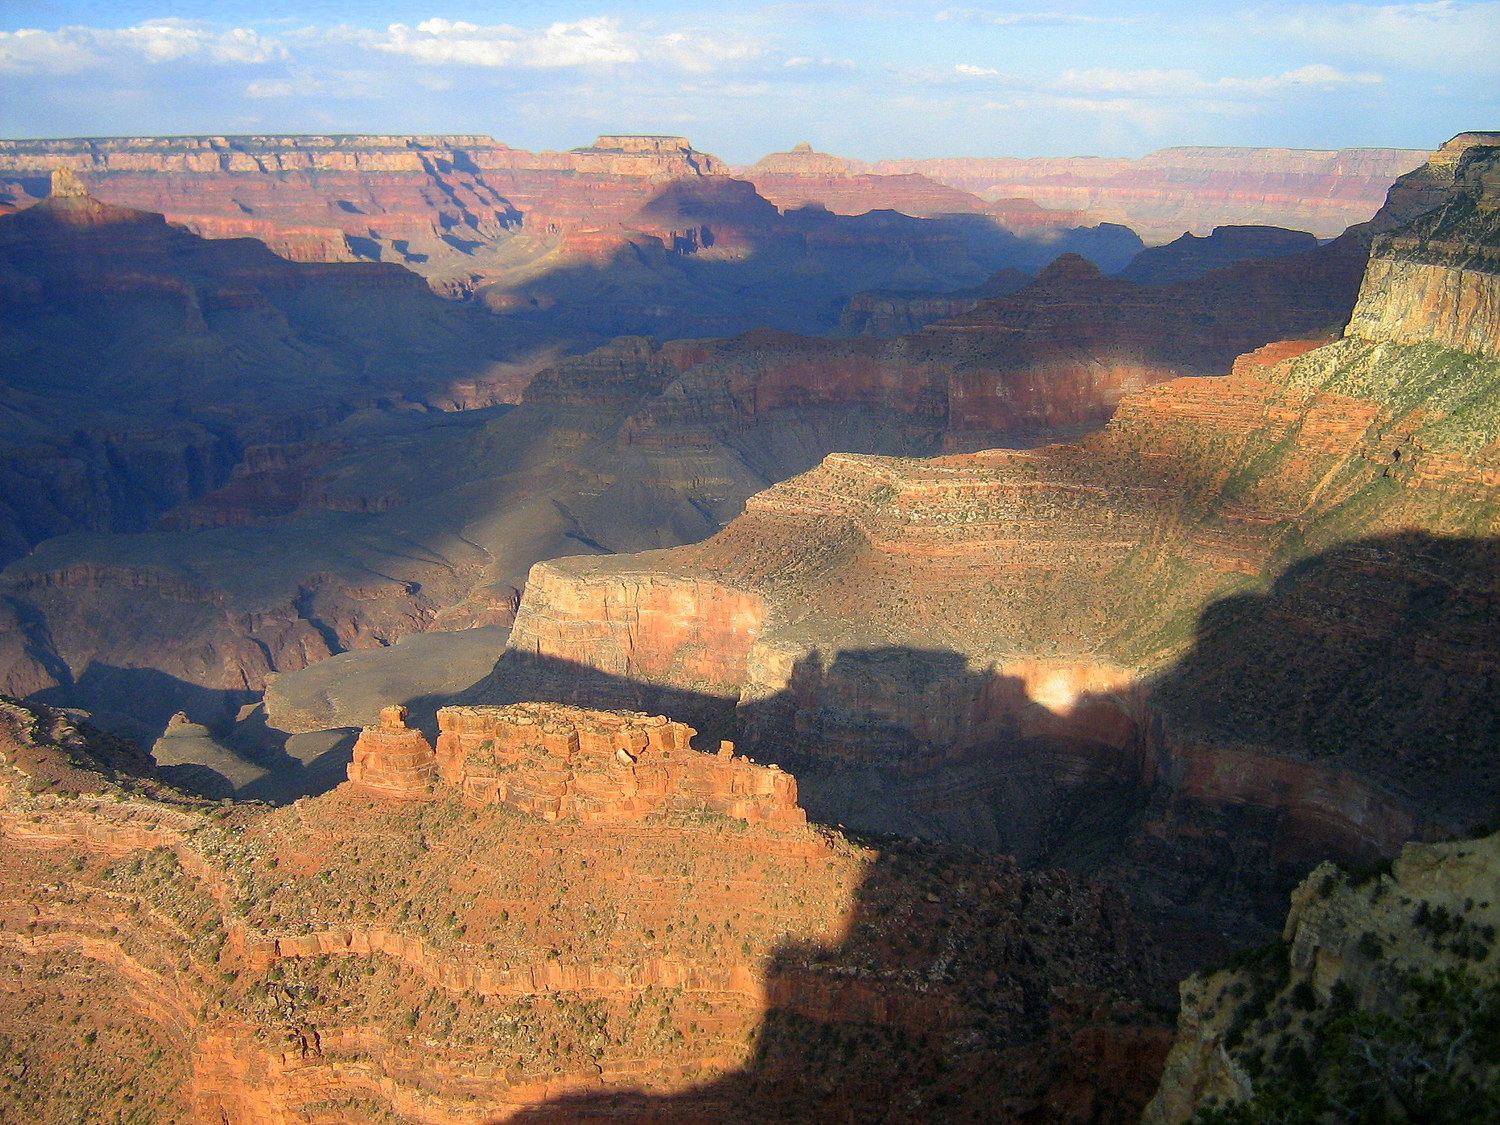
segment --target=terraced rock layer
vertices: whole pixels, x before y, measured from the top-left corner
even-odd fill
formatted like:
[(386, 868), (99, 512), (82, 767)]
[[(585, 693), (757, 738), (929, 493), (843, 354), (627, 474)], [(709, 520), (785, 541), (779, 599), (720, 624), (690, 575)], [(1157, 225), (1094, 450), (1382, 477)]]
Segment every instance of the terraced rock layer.
[(0, 184), (9, 181), (16, 204), (29, 200), (53, 169), (69, 170), (109, 203), (156, 211), (208, 238), (255, 236), (294, 261), (394, 261), (425, 276), (436, 291), (580, 337), (726, 335), (762, 326), (817, 333), (835, 325), (842, 301), (855, 291), (877, 287), (960, 288), (977, 284), (999, 267), (1038, 269), (1061, 252), (1088, 252), (1109, 270), (1123, 266), (1141, 242), (1123, 228), (1088, 228), (1070, 220), (1036, 232), (987, 213), (918, 219), (891, 211), (851, 218), (816, 207), (783, 212), (681, 136), (607, 136), (568, 152), (528, 153), (479, 136), (243, 136), (0, 141)]
[[(1461, 831), (1500, 808), (1495, 742), (1497, 443), (1495, 361), (1484, 352), (1363, 337), (1358, 316), (1347, 339), (1319, 348), (1288, 342), (1247, 357), (1227, 379), (1179, 379), (1128, 395), (1105, 430), (1074, 445), (981, 452), (924, 462), (834, 454), (815, 470), (751, 498), (744, 515), (707, 543), (632, 558), (559, 560), (537, 566), (518, 614), (509, 656), (476, 700), (543, 658), (572, 670), (568, 699), (588, 701), (577, 674), (589, 669), (733, 707), (746, 749), (795, 765), (814, 816), (911, 832), (947, 832), (1037, 860), (1120, 869), (1151, 900), (1216, 913), (1220, 928), (1249, 908), (1269, 918), (1288, 879), (1318, 855), (1374, 858), (1415, 834)], [(1391, 193), (1394, 212), (1444, 192), (1442, 206), (1386, 237), (1471, 238), (1497, 154), (1484, 135), (1465, 135)], [(685, 677), (679, 653), (718, 604), (737, 599), (763, 606), (742, 644)], [(1231, 872), (1250, 905), (1210, 893)], [(670, 622), (637, 615), (647, 601), (680, 607)], [(1493, 236), (1484, 227), (1462, 260), (1484, 262)]]
[(622, 825), (545, 822), (497, 804), (476, 806), (440, 792), (420, 801), (371, 800), (346, 790), (277, 810), (193, 800), (98, 756), (88, 730), (60, 727), (60, 714), (0, 702), (0, 885), (0, 1058), (0, 1116), (44, 1122), (129, 1120), (240, 1125), (408, 1121), (432, 1124), (607, 1118), (806, 1122), (834, 1105), (899, 1120), (1122, 1122), (1138, 1112), (1161, 1060), (1166, 1038), (1129, 998), (1160, 986), (1119, 895), (1060, 875), (1023, 875), (1010, 862), (916, 844), (858, 845), (836, 834), (679, 810)]
[(1345, 319), (1355, 294), (1362, 245), (1352, 238), (1307, 254), (1235, 266), (1189, 283), (1149, 287), (1105, 278), (1084, 259), (1067, 255), (1023, 291), (988, 301), (959, 319), (893, 341), (823, 340), (763, 330), (720, 341), (623, 340), (539, 372), (516, 410), (433, 415), (379, 408), (351, 416), (308, 441), (255, 447), (226, 486), (174, 510), (150, 533), (117, 539), (56, 538), (6, 573), (19, 643), (0, 668), (11, 689), (118, 715), (151, 738), (180, 710), (199, 723), (223, 724), (277, 673), (294, 672), (340, 651), (386, 645), (416, 632), (508, 623), (529, 566), (540, 559), (578, 552), (664, 548), (707, 537), (738, 513), (745, 498), (839, 450), (904, 455), (1036, 442), (1097, 427), (1128, 390), (1182, 373), (1223, 373), (1236, 353), (1290, 333), (1317, 333)]

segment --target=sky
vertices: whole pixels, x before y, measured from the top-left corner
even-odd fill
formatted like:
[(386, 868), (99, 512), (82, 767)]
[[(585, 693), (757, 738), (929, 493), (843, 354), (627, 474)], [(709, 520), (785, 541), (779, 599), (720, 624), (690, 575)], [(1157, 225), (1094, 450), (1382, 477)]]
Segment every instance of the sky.
[(677, 133), (734, 165), (799, 144), (863, 160), (957, 156), (1135, 156), (1169, 145), (1432, 148), (1459, 131), (1500, 128), (1500, 1), (1398, 4), (1075, 0), (878, 0), (787, 3), (584, 0), (422, 0), (54, 0), (0, 0), (0, 137), (265, 133), (478, 133), (529, 150), (575, 148), (603, 133)]

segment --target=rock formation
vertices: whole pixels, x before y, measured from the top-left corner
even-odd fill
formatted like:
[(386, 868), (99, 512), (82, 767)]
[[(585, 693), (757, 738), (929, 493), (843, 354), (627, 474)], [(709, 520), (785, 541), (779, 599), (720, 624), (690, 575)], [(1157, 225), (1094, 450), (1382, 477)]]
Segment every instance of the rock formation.
[(871, 169), (879, 174), (920, 174), (991, 201), (1020, 197), (1049, 208), (1084, 210), (1097, 220), (1125, 223), (1152, 243), (1167, 242), (1185, 231), (1204, 236), (1215, 226), (1254, 224), (1310, 231), (1319, 237), (1333, 237), (1350, 225), (1365, 221), (1379, 208), (1393, 179), (1420, 166), (1429, 154), (1418, 150), (1376, 149), (1311, 150), (1232, 148), (1169, 148), (1150, 153), (1139, 160), (1119, 158), (976, 158), (882, 161)]
[(248, 446), (307, 439), (346, 415), (381, 403), (417, 409), (453, 409), (513, 400), (535, 364), (530, 353), (555, 355), (533, 329), (507, 325), (434, 298), (418, 277), (395, 265), (371, 264), (290, 264), (251, 240), (209, 241), (173, 228), (161, 216), (103, 203), (84, 192), (77, 177), (65, 167), (56, 173), (59, 190), (29, 209), (0, 218), (0, 307), (18, 347), (5, 362), (5, 422), (0, 428), (0, 558), (13, 559), (44, 539), (71, 531), (134, 532), (171, 507), (224, 484)]
[(1048, 211), (1023, 198), (989, 203), (975, 195), (935, 181), (921, 174), (872, 174), (868, 164), (814, 151), (805, 142), (784, 153), (770, 154), (753, 165), (735, 170), (735, 174), (755, 184), (758, 192), (782, 209), (815, 206), (840, 214), (857, 215), (876, 210), (892, 210), (914, 216), (936, 216), (958, 214), (988, 214), (1010, 229), (1067, 229), (1097, 222), (1082, 211)]
[[(1495, 653), (1495, 361), (1482, 353), (1364, 339), (1359, 318), (1340, 343), (1276, 345), (1246, 358), (1227, 379), (1176, 379), (1127, 396), (1106, 430), (1075, 445), (987, 452), (922, 461), (833, 454), (816, 470), (760, 493), (725, 531), (702, 544), (633, 558), (556, 560), (536, 567), (495, 680), (475, 700), (541, 659), (577, 677), (589, 669), (736, 708), (741, 741), (756, 755), (794, 764), (813, 815), (907, 832), (951, 832), (1040, 861), (1106, 865), (1151, 885), (1145, 896), (1214, 911), (1269, 914), (1289, 880), (1320, 855), (1373, 859), (1414, 834), (1454, 832), (1484, 821), (1500, 806), (1500, 780), (1490, 767)], [(1390, 246), (1411, 230), (1412, 200), (1447, 199), (1414, 229), (1472, 231), (1473, 185), (1490, 183), (1497, 150), (1472, 136), (1392, 190)], [(712, 662), (690, 643), (724, 605), (761, 607)], [(1229, 909), (1202, 890), (1229, 869), (1253, 902)], [(1466, 270), (1487, 259), (1487, 234), (1455, 255)], [(646, 627), (647, 604), (676, 607)], [(964, 318), (941, 330), (958, 337)]]
[(1214, 1106), (1241, 1122), (1269, 1121), (1293, 1107), (1311, 1116), (1331, 1110), (1348, 1120), (1483, 1120), (1493, 1115), (1499, 1071), (1489, 1044), (1500, 1012), (1500, 973), (1494, 947), (1500, 919), (1500, 836), (1443, 844), (1408, 844), (1388, 871), (1345, 871), (1324, 863), (1296, 888), (1279, 943), (1239, 958), (1236, 965), (1184, 981), (1178, 1034), (1159, 1090), (1142, 1119), (1144, 1125), (1177, 1125)]
[[(459, 789), (466, 801), (478, 804), (500, 803), (548, 820), (573, 819), (586, 824), (630, 823), (676, 811), (705, 811), (778, 827), (805, 823), (806, 816), (797, 804), (795, 779), (775, 767), (761, 767), (734, 755), (733, 743), (724, 740), (715, 756), (698, 752), (689, 743), (697, 732), (687, 725), (658, 716), (587, 710), (551, 704), (519, 704), (501, 708), (440, 708), (437, 760), (443, 781)], [(357, 764), (366, 738), (373, 740), (383, 732), (367, 730), (355, 752)]]
[[(1158, 1074), (1168, 1038), (1139, 1005), (1163, 984), (1118, 893), (1059, 874), (1025, 874), (1008, 860), (893, 840), (876, 850), (801, 824), (763, 825), (687, 807), (645, 820), (598, 825), (532, 817), (506, 804), (473, 804), (442, 783), (419, 802), (367, 798), (350, 787), (282, 809), (201, 801), (176, 792), (57, 712), (0, 701), (0, 1027), (11, 1077), (0, 1085), (0, 1119), (110, 1121), (126, 1116), (232, 1125), (301, 1120), (370, 1125), (397, 1117), (427, 1125), (488, 1122), (528, 1113), (532, 1120), (632, 1119), (803, 1122), (833, 1103), (890, 1120), (1031, 1121), (1042, 1106), (1059, 1123), (1125, 1122), (1140, 1109)], [(579, 751), (604, 728), (611, 743), (680, 742), (684, 728), (646, 718), (576, 714)], [(522, 714), (460, 712), (455, 728), (500, 727)]]
[(1115, 276), (1150, 286), (1190, 280), (1214, 270), (1242, 261), (1277, 257), (1309, 251), (1318, 244), (1312, 234), (1272, 227), (1238, 226), (1219, 226), (1206, 237), (1200, 238), (1188, 232), (1170, 244), (1145, 249)]
[(379, 725), (365, 728), (354, 745), (347, 778), (355, 791), (363, 795), (396, 799), (418, 799), (426, 795), (438, 776), (437, 760), (433, 748), (422, 734), (406, 725), (407, 709), (399, 704), (387, 706), (381, 711)]
[(374, 407), (320, 429), (315, 440), (284, 440), (251, 446), (227, 485), (175, 509), (151, 533), (120, 539), (53, 538), (2, 579), (26, 642), (0, 654), (0, 685), (102, 712), (138, 711), (132, 729), (153, 738), (179, 709), (200, 722), (226, 722), (278, 673), (296, 671), (344, 650), (384, 646), (416, 632), (510, 623), (513, 595), (537, 560), (578, 552), (648, 550), (706, 538), (739, 512), (746, 498), (837, 450), (908, 456), (1068, 437), (1103, 424), (1125, 392), (1178, 374), (1223, 374), (1236, 354), (1274, 339), (1325, 331), (1346, 319), (1358, 285), (1360, 244), (1351, 239), (1310, 253), (1231, 267), (1191, 282), (1150, 288), (1107, 278), (1079, 256), (1065, 256), (1026, 290), (983, 300), (961, 317), (896, 340), (823, 340), (764, 330), (716, 341), (621, 340), (537, 373), (517, 410), (430, 413)]
[[(393, 261), (419, 273), (442, 295), (470, 299), (515, 318), (589, 338), (634, 333), (668, 337), (726, 335), (763, 325), (816, 333), (834, 326), (842, 300), (860, 288), (883, 287), (963, 288), (1002, 267), (1035, 270), (1065, 250), (1091, 254), (1106, 270), (1120, 267), (1141, 243), (1123, 228), (1081, 229), (1082, 217), (1060, 216), (1038, 226), (1035, 211), (958, 214), (947, 218), (914, 218), (888, 211), (851, 218), (817, 206), (783, 213), (745, 181), (732, 179), (723, 163), (678, 137), (605, 136), (569, 152), (530, 153), (475, 136), (247, 136), (0, 141), (0, 183), (9, 178), (20, 201), (56, 168), (69, 170), (109, 203), (163, 212), (173, 222), (212, 238), (255, 236), (293, 261)], [(881, 203), (904, 202), (909, 192), (882, 195)], [(927, 190), (946, 197), (962, 194), (930, 183)]]

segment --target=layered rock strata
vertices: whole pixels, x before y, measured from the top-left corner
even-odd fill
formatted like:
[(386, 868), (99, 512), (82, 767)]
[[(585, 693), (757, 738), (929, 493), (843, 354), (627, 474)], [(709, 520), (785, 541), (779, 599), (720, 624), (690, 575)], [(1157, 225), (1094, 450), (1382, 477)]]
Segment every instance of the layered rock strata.
[(1170, 241), (1185, 231), (1202, 236), (1221, 224), (1260, 224), (1310, 231), (1320, 237), (1333, 237), (1350, 225), (1367, 220), (1381, 206), (1392, 180), (1418, 167), (1430, 154), (1417, 150), (1379, 149), (1309, 150), (1234, 148), (1169, 148), (1150, 153), (1138, 160), (1094, 158), (900, 160), (879, 162), (872, 171), (890, 174), (918, 174), (990, 200), (1023, 197), (1049, 208), (1087, 210), (1091, 215), (1129, 225), (1153, 243)]
[[(0, 684), (99, 711), (123, 712), (152, 700), (137, 729), (154, 737), (177, 710), (200, 722), (223, 723), (276, 673), (296, 671), (342, 651), (389, 644), (412, 633), (510, 622), (515, 594), (536, 560), (568, 554), (669, 547), (707, 537), (738, 513), (745, 498), (839, 450), (898, 455), (1035, 443), (1099, 426), (1127, 391), (1182, 374), (1219, 374), (1240, 351), (1291, 334), (1320, 332), (1346, 318), (1359, 278), (1354, 239), (1310, 253), (1231, 267), (1191, 282), (1149, 288), (1107, 278), (1083, 259), (1066, 255), (1031, 286), (1007, 296), (983, 299), (962, 317), (895, 340), (823, 340), (764, 330), (716, 341), (656, 342), (630, 337), (538, 372), (518, 409), (437, 413), (374, 406), (322, 429), (314, 440), (254, 445), (227, 485), (176, 509), (151, 533), (118, 539), (53, 539), (6, 574), (20, 645), (0, 666)], [(713, 656), (677, 657), (680, 679), (711, 683)], [(695, 654), (739, 642), (707, 623)]]
[[(1058, 1122), (1126, 1122), (1144, 1102), (1164, 1053), (1164, 1036), (1133, 1000), (1160, 986), (1119, 894), (1060, 875), (1026, 875), (1006, 860), (893, 841), (879, 852), (797, 824), (776, 828), (683, 809), (653, 820), (599, 826), (538, 819), (505, 805), (470, 805), (445, 786), (417, 803), (363, 798), (347, 789), (280, 809), (196, 801), (123, 764), (86, 729), (6, 700), (0, 704), (0, 982), (0, 1021), (8, 1057), (26, 1080), (0, 1083), (0, 1118), (108, 1120), (149, 1111), (154, 1119), (234, 1125), (335, 1119), (348, 1125), (403, 1119), (429, 1125), (521, 1120), (633, 1119), (798, 1122), (835, 1103), (890, 1120), (1031, 1120), (1045, 1105)], [(628, 718), (612, 727), (678, 739), (679, 728)]]
[(548, 704), (520, 704), (502, 708), (443, 708), (437, 713), (440, 730), (436, 758), (443, 781), (461, 790), (466, 801), (478, 804), (501, 803), (547, 820), (574, 819), (587, 824), (629, 823), (673, 810), (699, 810), (776, 826), (801, 825), (807, 818), (798, 805), (795, 779), (774, 766), (764, 768), (734, 755), (734, 744), (723, 740), (716, 755), (700, 753), (689, 744), (697, 732), (685, 724), (660, 716), (594, 711)]
[(546, 350), (531, 329), (514, 327), (436, 299), (415, 275), (393, 264), (290, 264), (251, 240), (208, 241), (170, 226), (162, 216), (99, 202), (65, 169), (58, 173), (58, 190), (35, 206), (0, 219), (0, 304), (17, 345), (5, 362), (5, 422), (0, 428), (0, 475), (6, 497), (0, 508), (0, 557), (10, 560), (48, 537), (73, 531), (134, 532), (171, 507), (225, 484), (248, 447), (306, 439), (353, 412), (378, 405), (444, 410), (513, 401), (531, 370), (527, 354)]
[[(765, 611), (748, 651), (696, 676), (734, 707), (751, 752), (795, 761), (813, 814), (911, 831), (950, 830), (1036, 859), (1151, 870), (1158, 901), (1190, 901), (1231, 869), (1265, 916), (1290, 876), (1320, 854), (1365, 859), (1390, 852), (1409, 834), (1454, 831), (1487, 819), (1500, 804), (1500, 781), (1491, 768), (1495, 623), (1495, 362), (1481, 352), (1362, 339), (1357, 322), (1346, 340), (1320, 348), (1287, 343), (1246, 358), (1227, 379), (1181, 379), (1129, 395), (1104, 431), (1077, 444), (915, 461), (843, 455), (751, 499), (743, 516), (707, 543), (637, 558), (560, 560), (539, 566), (517, 617), (510, 661), (520, 668), (538, 652), (576, 668), (617, 669), (626, 654), (639, 679), (681, 692), (695, 685), (674, 676), (682, 629), (630, 630), (636, 604), (707, 584), (762, 602)], [(1432, 235), (1469, 230), (1468, 185), (1486, 182), (1497, 151), (1471, 136), (1455, 143), (1462, 153), (1392, 189), (1391, 226), (1440, 190), (1454, 203), (1416, 221)], [(1487, 234), (1463, 258), (1485, 261)], [(587, 646), (567, 639), (587, 627)]]
[[(110, 203), (162, 212), (176, 223), (213, 238), (255, 236), (294, 261), (392, 261), (420, 273), (440, 295), (474, 300), (506, 315), (588, 337), (640, 333), (671, 337), (725, 335), (762, 325), (814, 332), (833, 327), (841, 300), (864, 287), (962, 288), (1005, 266), (1035, 270), (1063, 251), (1089, 252), (1107, 269), (1119, 268), (1141, 243), (1122, 227), (1087, 229), (1065, 217), (1045, 228), (997, 213), (915, 219), (889, 210), (850, 218), (817, 206), (783, 212), (682, 137), (605, 136), (570, 152), (530, 153), (475, 136), (249, 136), (0, 141), (0, 175), (30, 194), (52, 170), (67, 169)], [(961, 194), (929, 184), (938, 194)]]
[(406, 707), (392, 704), (381, 710), (379, 725), (365, 728), (354, 745), (348, 771), (348, 779), (353, 789), (363, 795), (396, 799), (418, 799), (426, 795), (439, 776), (436, 753), (421, 732), (406, 726)]

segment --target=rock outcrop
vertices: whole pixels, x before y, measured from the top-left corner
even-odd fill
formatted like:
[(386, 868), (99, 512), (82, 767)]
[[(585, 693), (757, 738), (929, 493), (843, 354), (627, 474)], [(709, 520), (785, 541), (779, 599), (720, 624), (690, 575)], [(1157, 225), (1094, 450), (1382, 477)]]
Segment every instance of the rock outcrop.
[[(733, 743), (724, 741), (713, 756), (693, 749), (689, 741), (698, 733), (687, 725), (659, 716), (589, 710), (552, 704), (519, 704), (501, 708), (451, 707), (438, 710), (439, 736), (436, 759), (443, 782), (460, 790), (465, 801), (477, 804), (503, 804), (549, 821), (567, 819), (589, 824), (620, 824), (685, 812), (711, 812), (758, 824), (785, 826), (805, 823), (806, 816), (797, 803), (795, 778), (773, 766), (764, 768), (734, 755)], [(382, 734), (367, 730), (361, 740)]]
[(1275, 1120), (1275, 1108), (1335, 1109), (1344, 1119), (1425, 1120), (1433, 1113), (1451, 1120), (1482, 1120), (1493, 1114), (1498, 1064), (1486, 1045), (1500, 1011), (1500, 959), (1494, 955), (1500, 916), (1500, 836), (1475, 840), (1406, 846), (1388, 871), (1345, 871), (1330, 863), (1319, 866), (1295, 891), (1279, 943), (1239, 958), (1236, 965), (1184, 981), (1178, 1034), (1159, 1090), (1142, 1119), (1144, 1125), (1180, 1125), (1212, 1106), (1247, 1121)]
[(1445, 144), (1432, 160), (1452, 183), (1442, 204), (1406, 225), (1376, 238), (1348, 335), (1374, 343), (1429, 344), (1490, 358), (1500, 358), (1500, 186), (1493, 153), (1500, 144), (1500, 133), (1466, 133)]
[(379, 725), (365, 728), (354, 745), (347, 779), (354, 790), (363, 795), (401, 800), (420, 799), (426, 795), (438, 778), (438, 764), (434, 749), (422, 734), (406, 725), (407, 710), (403, 705), (390, 705), (381, 710)]
[[(91, 745), (96, 735), (43, 710), (0, 702), (0, 1009), (9, 1062), (26, 1076), (0, 1085), (0, 1118), (107, 1120), (148, 1111), (155, 1119), (252, 1125), (279, 1120), (462, 1122), (625, 1119), (801, 1122), (833, 1103), (902, 1123), (945, 1116), (1022, 1123), (1044, 1107), (1060, 1123), (1125, 1122), (1143, 1105), (1164, 1057), (1166, 1034), (1140, 1007), (1163, 983), (1119, 894), (1061, 874), (1025, 874), (1008, 860), (893, 840), (877, 851), (799, 824), (769, 826), (684, 807), (665, 817), (600, 825), (543, 820), (502, 804), (472, 804), (442, 783), (421, 802), (368, 799), (349, 787), (281, 809), (193, 800)], [(630, 717), (577, 716), (580, 746), (610, 722), (613, 740), (680, 742), (682, 727)]]
[(976, 158), (881, 161), (872, 168), (876, 173), (921, 175), (990, 200), (1022, 197), (1048, 208), (1083, 210), (1098, 219), (1125, 223), (1153, 243), (1166, 242), (1186, 231), (1205, 236), (1217, 225), (1266, 225), (1309, 231), (1320, 237), (1333, 237), (1350, 225), (1367, 220), (1381, 205), (1392, 180), (1417, 168), (1430, 154), (1416, 150), (1378, 149), (1311, 150), (1183, 147), (1158, 150), (1138, 160), (1118, 158)]
[[(633, 629), (637, 604), (706, 583), (765, 605), (747, 653), (694, 675), (724, 707), (734, 707), (749, 752), (794, 764), (814, 816), (910, 832), (950, 831), (1038, 860), (1108, 866), (1151, 885), (1146, 897), (1218, 911), (1201, 888), (1230, 870), (1263, 919), (1312, 858), (1332, 854), (1362, 860), (1389, 853), (1410, 835), (1459, 831), (1494, 816), (1500, 793), (1491, 767), (1496, 533), (1495, 360), (1433, 343), (1409, 346), (1350, 337), (1325, 347), (1286, 343), (1245, 358), (1227, 379), (1179, 379), (1128, 395), (1106, 429), (1075, 445), (984, 452), (925, 461), (840, 455), (751, 499), (744, 515), (707, 543), (635, 558), (558, 560), (540, 566), (519, 610), (509, 661), (519, 669), (540, 652), (572, 669), (616, 670), (627, 654), (636, 679), (678, 692), (697, 688), (678, 676), (680, 632)], [(1469, 140), (1457, 174), (1427, 168), (1393, 190), (1387, 226), (1446, 177), (1454, 208), (1494, 165), (1496, 149)], [(1483, 261), (1482, 241), (1461, 260)], [(957, 337), (967, 320), (940, 329)]]

